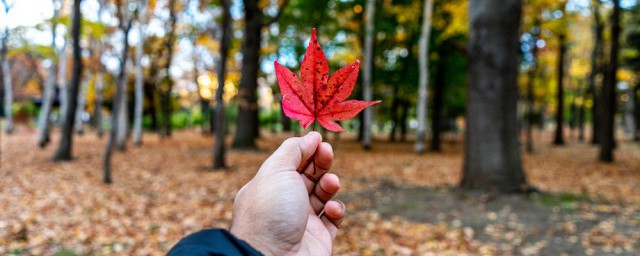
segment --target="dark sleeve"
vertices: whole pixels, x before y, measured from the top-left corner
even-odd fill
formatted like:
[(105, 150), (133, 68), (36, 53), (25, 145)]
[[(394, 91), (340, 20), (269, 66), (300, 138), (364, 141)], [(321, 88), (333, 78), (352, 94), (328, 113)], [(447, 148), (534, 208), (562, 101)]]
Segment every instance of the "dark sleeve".
[(189, 235), (181, 240), (168, 252), (167, 256), (197, 256), (232, 255), (262, 255), (260, 252), (250, 246), (250, 245), (234, 236), (227, 231), (222, 229), (206, 229)]

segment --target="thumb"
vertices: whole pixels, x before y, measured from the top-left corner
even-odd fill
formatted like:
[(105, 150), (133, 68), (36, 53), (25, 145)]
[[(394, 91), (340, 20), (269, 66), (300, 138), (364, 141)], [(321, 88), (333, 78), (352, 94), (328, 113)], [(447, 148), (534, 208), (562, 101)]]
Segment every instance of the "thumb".
[(264, 163), (261, 167), (259, 173), (270, 174), (283, 171), (296, 171), (305, 167), (312, 159), (316, 150), (322, 142), (322, 138), (319, 132), (313, 131), (302, 137), (295, 137), (285, 140), (281, 145)]

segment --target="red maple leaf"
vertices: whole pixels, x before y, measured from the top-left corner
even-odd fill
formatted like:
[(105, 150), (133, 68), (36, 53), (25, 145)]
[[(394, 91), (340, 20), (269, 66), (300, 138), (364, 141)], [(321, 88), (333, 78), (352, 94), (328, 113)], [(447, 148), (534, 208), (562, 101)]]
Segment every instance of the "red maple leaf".
[(379, 103), (379, 100), (370, 102), (355, 100), (343, 101), (349, 97), (356, 83), (359, 71), (360, 62), (357, 60), (353, 63), (338, 70), (330, 77), (328, 64), (325, 56), (316, 38), (316, 31), (314, 27), (310, 42), (301, 65), (301, 73), (302, 81), (290, 70), (274, 61), (276, 75), (282, 96), (282, 105), (285, 115), (300, 122), (301, 126), (306, 129), (316, 120), (327, 130), (335, 132), (342, 132), (345, 130), (339, 125), (333, 120), (345, 120), (351, 118), (368, 106)]

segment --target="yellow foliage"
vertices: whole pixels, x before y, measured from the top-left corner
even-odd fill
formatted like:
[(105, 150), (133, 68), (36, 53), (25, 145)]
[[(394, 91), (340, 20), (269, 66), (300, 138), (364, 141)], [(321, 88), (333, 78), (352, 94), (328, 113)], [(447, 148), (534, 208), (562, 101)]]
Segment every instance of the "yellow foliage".
[(619, 69), (616, 75), (618, 80), (620, 81), (624, 81), (629, 82), (633, 81), (634, 79), (635, 74), (631, 71), (627, 69)]
[[(447, 1), (443, 4), (442, 9), (442, 13), (448, 13), (451, 18), (447, 20), (441, 19), (443, 18), (433, 20), (434, 26), (438, 27), (443, 29), (443, 33), (440, 36), (439, 40), (444, 40), (451, 37), (462, 34), (468, 34), (468, 15), (467, 11), (468, 7), (468, 1), (462, 0), (457, 0), (455, 1)], [(433, 17), (439, 17), (438, 15)]]
[(204, 34), (201, 34), (198, 38), (196, 42), (198, 46), (199, 45), (203, 46), (206, 48), (211, 52), (215, 52), (219, 51), (219, 46), (220, 48), (219, 42), (216, 40), (215, 40), (209, 36)]

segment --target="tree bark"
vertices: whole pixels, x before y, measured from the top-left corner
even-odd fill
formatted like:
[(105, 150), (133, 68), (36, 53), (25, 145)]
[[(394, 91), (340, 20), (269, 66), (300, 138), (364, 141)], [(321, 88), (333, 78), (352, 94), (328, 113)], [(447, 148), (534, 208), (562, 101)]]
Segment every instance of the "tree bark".
[(226, 63), (231, 40), (231, 21), (230, 7), (231, 3), (230, 0), (222, 0), (223, 13), (222, 22), (222, 28), (223, 28), (221, 41), (219, 62), (217, 66), (218, 86), (216, 92), (216, 105), (215, 126), (216, 124), (215, 133), (215, 141), (214, 146), (213, 165), (214, 169), (226, 168), (225, 153), (225, 127), (224, 100), (223, 96), (226, 77)]
[(580, 142), (584, 142), (585, 138), (585, 131), (584, 127), (585, 117), (585, 109), (586, 111), (584, 100), (586, 98), (587, 94), (586, 90), (584, 87), (584, 83), (582, 80), (580, 83), (580, 87), (578, 93), (582, 100), (581, 104), (579, 104), (578, 109), (577, 123), (578, 127), (578, 141)]
[(441, 140), (443, 112), (444, 98), (445, 83), (446, 67), (444, 61), (447, 53), (446, 50), (440, 51), (440, 62), (437, 68), (434, 80), (434, 93), (433, 106), (432, 129), (432, 137), (430, 147), (430, 151), (437, 152), (441, 152)]
[(136, 48), (136, 68), (135, 95), (134, 118), (134, 145), (138, 147), (142, 146), (142, 122), (143, 116), (144, 94), (144, 70), (141, 62), (144, 54), (145, 34), (145, 26), (147, 14), (147, 7), (148, 1), (144, 0), (141, 5), (141, 12), (138, 21), (138, 40)]
[(84, 133), (84, 124), (82, 118), (82, 114), (84, 113), (85, 107), (85, 96), (86, 94), (89, 81), (88, 82), (89, 78), (84, 78), (86, 79), (82, 79), (80, 90), (77, 96), (77, 105), (75, 113), (75, 121), (74, 126), (76, 133), (80, 135)]
[(407, 101), (403, 101), (401, 105), (402, 105), (402, 113), (400, 119), (400, 141), (402, 142), (406, 141), (407, 131), (408, 133), (407, 121), (409, 109), (409, 104)]
[(592, 140), (591, 139), (592, 144), (599, 144), (601, 117), (600, 101), (600, 97), (596, 83), (597, 76), (602, 72), (602, 65), (601, 61), (603, 57), (603, 40), (604, 25), (600, 19), (600, 0), (593, 0), (592, 3), (593, 9), (595, 41), (591, 56), (591, 71), (589, 77), (589, 88), (593, 103), (591, 108)]
[[(8, 49), (9, 25), (5, 23), (4, 34), (1, 42), (2, 44), (0, 50), (0, 63), (3, 75), (4, 95), (4, 115), (6, 124), (5, 131), (8, 134), (12, 134), (14, 128), (13, 127), (12, 106), (13, 102), (12, 81), (11, 72), (9, 64), (8, 55), (7, 57)], [(11, 7), (5, 0), (1, 0), (4, 7), (5, 15), (8, 15)]]
[(261, 44), (261, 30), (263, 26), (260, 9), (258, 5), (258, 0), (244, 0), (245, 18), (244, 41), (242, 47), (242, 75), (239, 87), (238, 105), (237, 128), (233, 144), (233, 148), (242, 149), (251, 149), (256, 148), (255, 139), (259, 129), (257, 99), (256, 100), (257, 81), (259, 66), (259, 52)]
[(565, 35), (561, 34), (559, 37), (559, 52), (557, 62), (557, 99), (556, 122), (557, 124), (555, 133), (554, 142), (555, 145), (564, 145), (564, 80), (564, 67), (566, 48), (566, 42)]
[[(102, 115), (103, 96), (104, 78), (104, 67), (101, 61), (98, 61), (97, 65), (96, 76), (96, 80), (94, 88), (95, 97), (94, 108), (94, 122), (97, 132), (98, 137), (102, 138), (104, 134)], [(102, 57), (103, 47), (103, 38), (99, 38), (97, 41), (97, 55)], [(104, 8), (103, 4), (99, 0), (100, 4), (98, 11), (98, 21), (101, 25), (103, 22), (102, 16)]]
[[(374, 67), (373, 53), (374, 39), (374, 26), (376, 2), (375, 0), (367, 0), (366, 4), (365, 27), (365, 38), (363, 62), (363, 100), (368, 102), (372, 100), (373, 96), (372, 87), (372, 74)], [(369, 107), (364, 109), (363, 114), (363, 132), (362, 145), (364, 149), (370, 149), (372, 145), (372, 132), (371, 128), (373, 120), (373, 108)]]
[(634, 98), (635, 106), (634, 104), (635, 126), (636, 130), (634, 131), (634, 135), (633, 137), (634, 141), (640, 141), (640, 96), (639, 98), (640, 92), (640, 82), (636, 85), (632, 95), (630, 96)]
[[(43, 149), (50, 141), (50, 116), (53, 105), (56, 75), (57, 56), (52, 56), (51, 60), (51, 64), (48, 69), (47, 76), (44, 86), (44, 91), (42, 97), (42, 107), (38, 119), (38, 130), (37, 128), (38, 145)], [(58, 8), (58, 0), (52, 0), (54, 10), (51, 25), (52, 26), (51, 33), (52, 39), (51, 44), (51, 48), (54, 49), (54, 55), (59, 52), (57, 49), (55, 42), (56, 38), (56, 32), (57, 22), (60, 12), (60, 8)]]
[(416, 133), (416, 140), (414, 150), (418, 154), (423, 153), (426, 149), (425, 143), (426, 135), (427, 109), (429, 74), (429, 60), (428, 60), (431, 23), (433, 7), (433, 0), (425, 0), (423, 10), (423, 19), (421, 35), (419, 43), (419, 84), (417, 104), (417, 115), (418, 125)]
[(169, 3), (169, 32), (167, 36), (165, 45), (167, 49), (167, 60), (164, 69), (165, 77), (161, 84), (160, 105), (163, 117), (160, 132), (161, 136), (166, 137), (170, 137), (172, 132), (171, 121), (172, 110), (171, 101), (171, 91), (173, 87), (173, 80), (170, 74), (170, 68), (172, 63), (174, 46), (176, 39), (176, 25), (177, 21), (176, 6), (176, 0), (170, 0)]
[(68, 102), (69, 102), (67, 94), (68, 82), (67, 70), (68, 66), (68, 60), (67, 62), (68, 55), (67, 51), (68, 45), (69, 40), (65, 38), (64, 41), (61, 53), (59, 56), (58, 79), (58, 85), (59, 111), (61, 118), (66, 112), (68, 108)]
[(614, 157), (613, 152), (615, 145), (615, 136), (614, 138), (615, 128), (616, 100), (616, 87), (617, 81), (616, 74), (618, 67), (619, 39), (621, 32), (620, 15), (621, 9), (620, 4), (620, 0), (613, 0), (614, 8), (611, 20), (611, 35), (612, 41), (610, 47), (609, 62), (605, 76), (605, 83), (603, 87), (602, 98), (602, 117), (601, 138), (600, 136), (601, 145), (599, 157), (599, 160), (603, 162), (614, 162)]
[(398, 93), (399, 84), (395, 84), (397, 85), (393, 85), (393, 96), (391, 109), (390, 118), (392, 122), (392, 126), (391, 130), (389, 134), (389, 141), (394, 142), (396, 141), (396, 136), (398, 125), (399, 119), (398, 115), (399, 103), (399, 97)]
[(518, 89), (517, 85), (519, 33), (522, 9), (522, 0), (471, 0), (469, 10), (470, 26), (468, 91), (466, 141), (464, 152), (464, 163), (461, 187), (468, 189), (494, 190), (501, 192), (520, 191), (526, 183), (522, 168), (517, 127), (517, 103)]
[(525, 147), (527, 153), (534, 153), (533, 136), (534, 112), (535, 97), (534, 93), (535, 81), (535, 76), (537, 75), (538, 67), (538, 52), (537, 41), (538, 41), (541, 28), (541, 21), (539, 17), (536, 17), (534, 24), (532, 35), (532, 53), (534, 61), (533, 65), (528, 71), (527, 94), (526, 130), (526, 143)]
[(111, 158), (114, 147), (116, 147), (120, 119), (119, 114), (123, 106), (122, 102), (124, 99), (123, 97), (126, 86), (127, 74), (126, 65), (129, 47), (128, 46), (128, 42), (129, 32), (131, 28), (133, 19), (130, 19), (126, 25), (124, 24), (125, 20), (123, 16), (119, 26), (123, 33), (123, 40), (124, 46), (120, 58), (120, 71), (116, 85), (116, 90), (112, 110), (112, 121), (109, 138), (107, 144), (103, 160), (103, 183), (110, 184), (113, 182), (111, 174)]
[(67, 106), (63, 115), (63, 119), (61, 131), (62, 135), (60, 141), (59, 146), (54, 156), (54, 161), (67, 161), (72, 159), (73, 128), (75, 116), (75, 110), (77, 106), (77, 98), (79, 89), (82, 70), (82, 64), (80, 43), (81, 23), (81, 16), (80, 5), (82, 0), (74, 0), (72, 24), (72, 29), (73, 63), (73, 68), (71, 85), (68, 91), (60, 93), (66, 93), (68, 102)]

